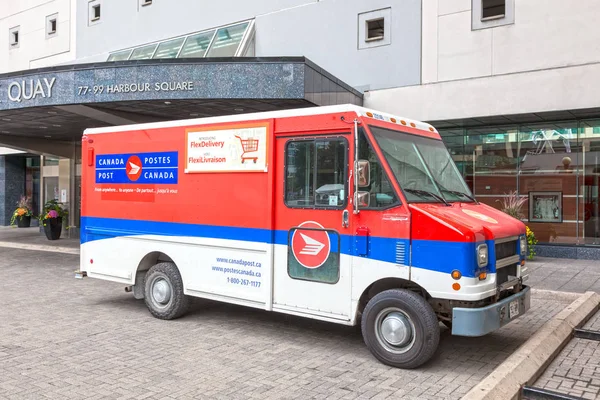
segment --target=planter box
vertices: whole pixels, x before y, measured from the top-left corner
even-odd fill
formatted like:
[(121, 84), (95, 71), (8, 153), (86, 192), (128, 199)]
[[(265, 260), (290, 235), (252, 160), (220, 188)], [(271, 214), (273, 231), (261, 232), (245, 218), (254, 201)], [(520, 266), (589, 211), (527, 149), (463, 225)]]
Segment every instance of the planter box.
[(17, 222), (17, 227), (20, 228), (26, 228), (30, 227), (31, 223), (31, 216), (21, 216), (23, 217), (18, 217), (16, 218)]
[(56, 218), (49, 218), (43, 221), (44, 232), (48, 240), (57, 240), (60, 238), (62, 231), (62, 217)]

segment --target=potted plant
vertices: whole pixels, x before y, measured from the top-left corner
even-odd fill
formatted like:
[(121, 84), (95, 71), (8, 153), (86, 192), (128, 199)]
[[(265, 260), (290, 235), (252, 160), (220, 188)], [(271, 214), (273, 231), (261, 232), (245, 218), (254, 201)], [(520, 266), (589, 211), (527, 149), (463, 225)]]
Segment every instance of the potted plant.
[[(524, 216), (521, 210), (526, 198), (520, 197), (516, 190), (509, 193), (502, 201), (502, 211), (515, 218), (521, 220)], [(533, 260), (536, 254), (535, 246), (538, 242), (533, 231), (526, 225), (526, 237), (528, 244), (528, 252), (527, 257), (529, 260)]]
[(526, 236), (528, 244), (528, 255), (527, 255), (529, 260), (533, 260), (536, 254), (535, 246), (537, 245), (538, 241), (534, 233), (529, 227), (530, 226), (526, 226)]
[(517, 219), (522, 220), (523, 216), (521, 209), (526, 199), (518, 195), (516, 190), (509, 193), (502, 201), (502, 207), (501, 211)]
[(44, 206), (43, 211), (40, 217), (40, 221), (43, 225), (46, 237), (50, 240), (56, 240), (60, 238), (62, 231), (63, 218), (66, 219), (68, 215), (68, 211), (62, 207), (62, 203), (60, 203), (55, 200), (47, 201)]
[(17, 207), (12, 216), (10, 224), (15, 226), (15, 221), (19, 228), (30, 227), (31, 219), (33, 215), (31, 208), (31, 202), (30, 197), (26, 196), (21, 196), (20, 200), (17, 203)]

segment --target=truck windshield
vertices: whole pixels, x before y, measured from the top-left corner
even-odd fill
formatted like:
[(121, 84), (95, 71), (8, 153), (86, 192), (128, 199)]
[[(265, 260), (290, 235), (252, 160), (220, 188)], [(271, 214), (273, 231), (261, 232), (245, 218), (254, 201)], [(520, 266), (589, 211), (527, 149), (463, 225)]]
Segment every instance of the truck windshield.
[(471, 193), (442, 141), (378, 127), (370, 126), (371, 131), (405, 195), (408, 202), (442, 202), (447, 203), (456, 201), (467, 202), (475, 201)]

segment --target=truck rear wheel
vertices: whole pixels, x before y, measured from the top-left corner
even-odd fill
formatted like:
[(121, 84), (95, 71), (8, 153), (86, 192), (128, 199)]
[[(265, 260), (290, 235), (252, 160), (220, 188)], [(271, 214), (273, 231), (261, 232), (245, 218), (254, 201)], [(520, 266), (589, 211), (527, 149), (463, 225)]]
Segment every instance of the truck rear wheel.
[(433, 310), (424, 298), (413, 292), (403, 289), (391, 289), (379, 293), (370, 300), (364, 310), (361, 327), (364, 341), (371, 352), (379, 361), (390, 366), (409, 369), (418, 367), (426, 362), (434, 355), (439, 343), (440, 330), (437, 318)]
[(184, 295), (183, 284), (180, 273), (174, 263), (168, 262), (157, 263), (146, 272), (144, 284), (145, 292), (144, 300), (149, 310), (154, 317), (167, 320), (178, 318), (187, 312), (189, 305), (189, 297)]

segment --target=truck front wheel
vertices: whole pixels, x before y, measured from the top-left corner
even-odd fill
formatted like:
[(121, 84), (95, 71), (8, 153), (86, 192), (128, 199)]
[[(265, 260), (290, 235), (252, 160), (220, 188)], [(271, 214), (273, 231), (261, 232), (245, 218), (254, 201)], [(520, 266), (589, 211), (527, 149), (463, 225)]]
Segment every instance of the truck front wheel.
[(434, 354), (438, 346), (440, 333), (437, 317), (431, 307), (424, 298), (411, 291), (403, 289), (391, 289), (379, 293), (370, 300), (364, 310), (361, 329), (364, 340), (371, 353), (381, 362), (390, 366), (409, 369), (418, 367), (428, 361)]
[(184, 295), (183, 284), (180, 274), (175, 264), (171, 262), (162, 262), (151, 267), (146, 274), (144, 283), (145, 293), (144, 299), (149, 310), (154, 317), (167, 320), (174, 319), (182, 316), (188, 310), (189, 304), (189, 300), (188, 296)]

